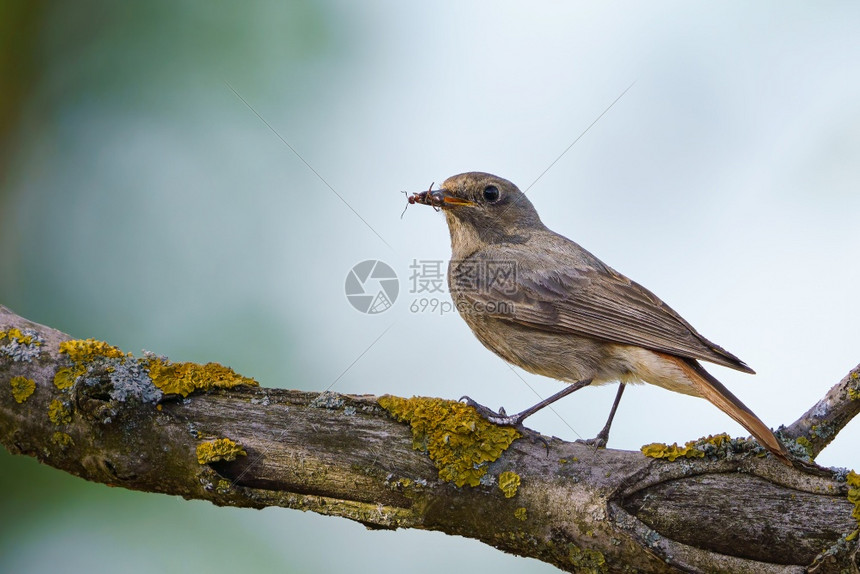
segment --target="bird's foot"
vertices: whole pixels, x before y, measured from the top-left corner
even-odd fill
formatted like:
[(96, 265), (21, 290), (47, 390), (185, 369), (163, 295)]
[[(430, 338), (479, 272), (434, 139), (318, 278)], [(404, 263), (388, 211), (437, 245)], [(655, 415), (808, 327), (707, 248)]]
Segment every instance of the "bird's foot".
[(576, 443), (588, 445), (593, 447), (596, 449), (605, 448), (608, 442), (609, 432), (609, 423), (593, 438), (589, 439), (576, 439)]
[(607, 440), (605, 438), (598, 436), (590, 439), (578, 439), (573, 442), (581, 444), (592, 446), (596, 448), (605, 448), (607, 444)]
[(550, 447), (549, 442), (539, 433), (530, 430), (525, 427), (522, 422), (530, 413), (519, 413), (513, 416), (507, 415), (504, 408), (500, 407), (498, 412), (493, 411), (487, 407), (483, 406), (467, 396), (462, 396), (459, 401), (474, 408), (481, 417), (493, 424), (500, 426), (510, 426), (516, 429), (522, 436), (527, 438), (533, 443), (539, 442), (545, 446), (548, 456)]
[(508, 426), (521, 427), (524, 417), (519, 414), (511, 416), (507, 415), (504, 408), (500, 407), (498, 413), (487, 407), (480, 404), (467, 396), (463, 396), (458, 400), (472, 407), (477, 411), (480, 416), (489, 422), (501, 426)]

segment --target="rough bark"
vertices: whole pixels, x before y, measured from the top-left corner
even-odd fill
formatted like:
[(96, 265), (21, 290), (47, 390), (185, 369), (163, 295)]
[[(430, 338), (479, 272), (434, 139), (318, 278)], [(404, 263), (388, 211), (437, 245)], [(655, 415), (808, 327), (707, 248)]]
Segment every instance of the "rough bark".
[[(68, 335), (27, 321), (0, 305), (0, 375), (0, 441), (10, 452), (31, 455), (43, 462), (86, 479), (132, 489), (207, 500), (217, 505), (252, 507), (279, 506), (350, 518), (373, 528), (422, 528), (474, 538), (508, 552), (533, 557), (573, 572), (859, 572), (855, 520), (845, 471), (811, 473), (787, 467), (753, 449), (720, 450), (712, 456), (661, 461), (636, 452), (594, 448), (527, 431), (491, 461), (474, 465), (483, 474), (477, 486), (456, 486), (426, 451), (431, 440), (381, 406), (378, 397), (311, 393), (258, 387), (247, 379), (210, 385), (203, 370), (162, 369), (156, 389), (153, 358), (135, 359), (59, 352)], [(784, 431), (793, 438), (806, 437), (815, 453), (823, 447), (815, 432), (823, 423), (834, 436), (860, 408), (857, 368), (824, 398), (827, 408), (815, 408)], [(480, 450), (493, 451), (492, 439), (475, 435)], [(474, 429), (450, 431), (467, 441)]]

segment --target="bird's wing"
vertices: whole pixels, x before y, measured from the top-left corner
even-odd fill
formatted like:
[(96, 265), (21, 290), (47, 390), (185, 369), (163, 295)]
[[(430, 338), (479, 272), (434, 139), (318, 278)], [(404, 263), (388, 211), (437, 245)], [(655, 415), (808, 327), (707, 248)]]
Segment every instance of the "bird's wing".
[(462, 261), (453, 261), (450, 270), (450, 284), (461, 304), (466, 303), (486, 314), (545, 331), (589, 336), (611, 342), (633, 345), (677, 356), (704, 360), (750, 373), (755, 372), (735, 356), (702, 336), (678, 314), (647, 289), (607, 267), (577, 266), (560, 265), (550, 257), (533, 257), (525, 264), (517, 262), (521, 255), (479, 252)]

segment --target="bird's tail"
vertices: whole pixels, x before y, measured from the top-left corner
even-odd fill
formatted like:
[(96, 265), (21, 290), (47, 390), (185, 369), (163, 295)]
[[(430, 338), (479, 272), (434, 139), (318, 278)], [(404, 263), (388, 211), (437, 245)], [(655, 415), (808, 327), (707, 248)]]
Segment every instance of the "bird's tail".
[(786, 448), (763, 422), (730, 391), (726, 387), (710, 374), (695, 360), (673, 357), (695, 385), (700, 395), (709, 401), (745, 428), (756, 440), (779, 460), (786, 465), (793, 466)]

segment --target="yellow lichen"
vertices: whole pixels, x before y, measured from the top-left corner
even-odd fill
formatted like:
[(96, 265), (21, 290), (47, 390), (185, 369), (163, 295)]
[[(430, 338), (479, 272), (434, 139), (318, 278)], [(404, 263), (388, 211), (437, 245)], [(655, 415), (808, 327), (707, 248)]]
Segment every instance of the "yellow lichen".
[(258, 386), (257, 382), (253, 379), (239, 375), (229, 368), (216, 363), (208, 363), (204, 365), (192, 363), (173, 363), (157, 358), (148, 360), (146, 364), (153, 383), (166, 394), (178, 394), (184, 397), (195, 391), (200, 390), (204, 391), (218, 388), (228, 389), (243, 385), (248, 386)]
[(498, 480), (498, 485), (506, 498), (511, 498), (515, 496), (521, 481), (521, 479), (519, 475), (511, 471), (505, 471), (500, 474)]
[(811, 442), (805, 437), (801, 436), (794, 440), (796, 443), (804, 448), (808, 456), (812, 457), (813, 450), (813, 446)]
[(216, 491), (220, 494), (226, 494), (230, 493), (233, 487), (233, 483), (225, 479), (219, 479), (216, 486)]
[(860, 400), (860, 381), (858, 381), (859, 376), (857, 372), (850, 374), (853, 381), (848, 387), (848, 395), (850, 399), (855, 400)]
[(20, 404), (26, 401), (34, 392), (36, 388), (35, 380), (20, 376), (14, 376), (9, 383), (11, 383), (12, 395), (16, 402)]
[(604, 555), (599, 551), (586, 548), (581, 548), (571, 543), (568, 546), (568, 558), (570, 563), (576, 567), (576, 571), (591, 574), (601, 574), (608, 571), (608, 569)]
[(642, 446), (641, 451), (645, 456), (660, 459), (666, 459), (673, 461), (680, 457), (689, 458), (699, 458), (704, 457), (704, 452), (693, 447), (697, 441), (688, 441), (684, 447), (679, 447), (676, 442), (671, 445), (667, 445), (663, 443), (654, 443)]
[(709, 443), (717, 447), (720, 447), (725, 444), (730, 442), (732, 438), (728, 433), (722, 433), (717, 435), (710, 435), (707, 437), (694, 442), (701, 443)]
[(514, 514), (515, 518), (520, 519), (518, 520), (525, 521), (527, 518), (527, 509), (524, 507), (520, 507), (515, 510)]
[(848, 501), (855, 505), (851, 516), (856, 519), (860, 525), (860, 474), (852, 471), (847, 474), (847, 483), (849, 487), (848, 496)]
[(78, 377), (86, 372), (86, 367), (77, 367), (75, 368), (65, 367), (59, 369), (56, 373), (53, 380), (54, 384), (58, 389), (63, 390), (71, 387), (77, 378)]
[(411, 424), (414, 449), (427, 452), (437, 468), (441, 479), (461, 486), (466, 485), (477, 486), (487, 470), (486, 464), (499, 458), (515, 439), (521, 436), (514, 428), (497, 426), (483, 419), (473, 408), (458, 402), (432, 398), (415, 397), (408, 399), (386, 395), (378, 398), (378, 403), (397, 419)]
[(856, 371), (852, 371), (850, 375), (851, 382), (850, 383), (847, 390), (848, 395), (851, 400), (860, 400), (860, 372)]
[(88, 365), (97, 358), (118, 358), (131, 357), (131, 354), (126, 354), (120, 349), (107, 343), (93, 339), (71, 340), (61, 342), (59, 346), (59, 353), (67, 355), (74, 363), (74, 367), (61, 367), (54, 375), (54, 385), (61, 390), (70, 388), (79, 377), (86, 374)]
[(711, 435), (695, 440), (686, 442), (683, 447), (678, 446), (676, 442), (671, 445), (660, 443), (654, 443), (642, 446), (641, 451), (645, 456), (673, 461), (679, 458), (703, 458), (707, 452), (711, 456), (719, 456), (724, 450), (730, 446), (732, 440), (731, 436), (725, 433), (715, 435)]
[(33, 337), (29, 335), (25, 335), (17, 328), (13, 327), (4, 331), (0, 331), (0, 340), (7, 337), (11, 340), (13, 340), (23, 345), (35, 344), (37, 346), (41, 346), (41, 341), (34, 341)]
[(71, 436), (66, 433), (55, 431), (52, 436), (52, 441), (59, 446), (64, 449), (73, 446), (74, 442)]
[(239, 456), (246, 456), (247, 453), (242, 446), (228, 438), (221, 438), (215, 440), (203, 443), (197, 446), (196, 451), (198, 461), (201, 465), (219, 461), (233, 461)]
[(67, 354), (75, 363), (90, 362), (97, 357), (114, 358), (122, 358), (127, 355), (118, 348), (101, 341), (93, 339), (87, 339), (85, 340), (70, 340), (60, 343), (59, 348), (60, 353)]
[(71, 413), (60, 400), (55, 399), (49, 404), (48, 412), (49, 420), (57, 426), (71, 423)]

